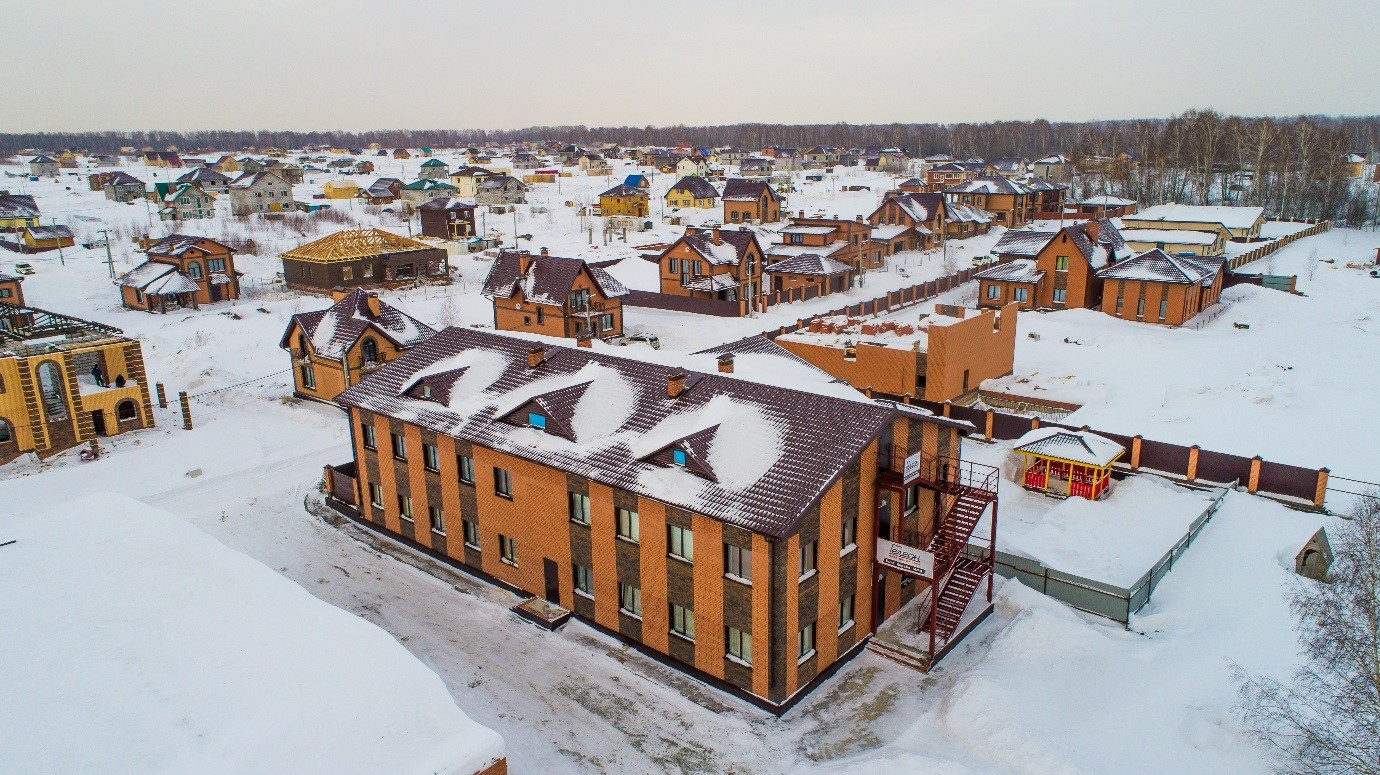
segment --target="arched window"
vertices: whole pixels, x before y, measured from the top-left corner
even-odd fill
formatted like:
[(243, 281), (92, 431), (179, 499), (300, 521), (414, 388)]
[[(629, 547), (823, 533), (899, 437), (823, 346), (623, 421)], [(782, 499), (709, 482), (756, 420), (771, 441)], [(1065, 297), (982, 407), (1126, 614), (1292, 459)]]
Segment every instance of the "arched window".
[(68, 418), (68, 414), (63, 386), (62, 373), (56, 362), (48, 360), (39, 365), (38, 372), (40, 393), (45, 412), (50, 420), (59, 420)]
[(196, 261), (190, 261), (187, 266), (187, 272), (188, 276), (195, 280), (201, 280), (203, 276), (200, 263)]
[(116, 408), (116, 413), (118, 421), (123, 421), (134, 420), (138, 418), (138, 410), (134, 401), (130, 400), (126, 400), (119, 403)]
[(362, 354), (365, 365), (371, 366), (378, 364), (378, 349), (377, 342), (371, 337), (363, 339), (362, 348)]
[(304, 333), (299, 332), (298, 339), (298, 348), (300, 356), (305, 356), (309, 354), (307, 339)]
[(0, 443), (6, 443), (14, 441), (14, 436), (11, 424), (3, 418), (0, 418)]

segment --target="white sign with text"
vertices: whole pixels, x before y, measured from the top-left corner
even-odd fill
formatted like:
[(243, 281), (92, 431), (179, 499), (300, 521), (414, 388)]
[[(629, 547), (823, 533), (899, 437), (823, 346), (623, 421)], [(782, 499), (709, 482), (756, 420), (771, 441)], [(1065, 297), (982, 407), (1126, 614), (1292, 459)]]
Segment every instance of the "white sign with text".
[(934, 567), (934, 555), (930, 552), (879, 538), (877, 542), (877, 563), (906, 574), (932, 579)]

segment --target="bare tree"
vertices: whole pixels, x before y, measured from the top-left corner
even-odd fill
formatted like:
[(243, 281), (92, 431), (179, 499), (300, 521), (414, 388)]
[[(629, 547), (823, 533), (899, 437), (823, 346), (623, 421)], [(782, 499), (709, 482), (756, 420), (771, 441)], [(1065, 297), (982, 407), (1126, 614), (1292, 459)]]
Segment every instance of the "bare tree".
[(1332, 536), (1334, 563), (1324, 583), (1296, 579), (1291, 598), (1305, 662), (1289, 683), (1250, 675), (1237, 668), (1237, 677), (1241, 682), (1240, 711), (1255, 737), (1278, 756), (1277, 771), (1291, 775), (1375, 775), (1380, 773), (1380, 492), (1363, 497), (1352, 513), (1353, 520)]

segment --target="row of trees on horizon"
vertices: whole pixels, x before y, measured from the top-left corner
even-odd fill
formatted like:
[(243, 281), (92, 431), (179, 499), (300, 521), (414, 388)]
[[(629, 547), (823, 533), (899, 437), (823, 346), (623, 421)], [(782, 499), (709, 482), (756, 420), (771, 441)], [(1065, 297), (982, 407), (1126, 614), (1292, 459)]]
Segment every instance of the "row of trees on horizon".
[(1018, 121), (948, 124), (764, 124), (644, 127), (535, 126), (516, 130), (384, 130), (365, 132), (321, 131), (54, 132), (0, 134), (0, 154), (10, 155), (31, 147), (53, 151), (70, 148), (113, 153), (125, 146), (233, 151), (249, 148), (300, 148), (317, 145), (451, 148), (533, 142), (588, 144), (611, 142), (626, 146), (738, 147), (753, 150), (772, 145), (807, 149), (816, 145), (856, 148), (876, 146), (901, 148), (916, 156), (947, 152), (959, 158), (1038, 157), (1057, 152), (1070, 156), (1080, 170), (1090, 171), (1076, 181), (1075, 194), (1111, 193), (1149, 204), (1165, 202), (1260, 205), (1275, 216), (1301, 218), (1340, 218), (1356, 223), (1374, 223), (1380, 210), (1374, 188), (1349, 179), (1343, 160), (1348, 152), (1369, 152), (1380, 146), (1380, 117), (1246, 117), (1225, 115), (1211, 110), (1194, 110), (1166, 119), (1076, 122)]

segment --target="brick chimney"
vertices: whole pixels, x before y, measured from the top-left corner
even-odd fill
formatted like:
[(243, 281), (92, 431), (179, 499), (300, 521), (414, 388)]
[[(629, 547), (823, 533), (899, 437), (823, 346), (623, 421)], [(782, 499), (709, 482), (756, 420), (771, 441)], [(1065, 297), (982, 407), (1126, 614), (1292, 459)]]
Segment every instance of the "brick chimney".
[(715, 226), (712, 231), (713, 238), (713, 242), (716, 246), (722, 244), (720, 228), (717, 226)]
[(376, 293), (370, 293), (365, 298), (368, 311), (371, 316), (377, 318), (381, 313), (381, 303)]
[(342, 300), (351, 293), (343, 287), (338, 286), (333, 288), (330, 290), (332, 302), (338, 302)]
[(1090, 220), (1085, 223), (1085, 231), (1090, 240), (1095, 244), (1097, 244), (1100, 234), (1100, 222), (1096, 220)]
[(717, 357), (718, 371), (721, 373), (734, 373), (734, 355), (731, 353), (725, 353)]
[(580, 334), (577, 338), (577, 347), (588, 348), (592, 347), (592, 337), (588, 334)]
[(805, 218), (805, 212), (803, 209), (798, 211), (798, 218), (803, 219)]
[(858, 215), (856, 216), (855, 217), (855, 222), (860, 223), (864, 222), (863, 221), (863, 217), (862, 215)]
[(530, 251), (524, 250), (518, 251), (520, 266), (520, 274), (526, 274), (532, 265), (532, 260)]
[(529, 368), (535, 368), (545, 361), (545, 349), (543, 345), (529, 349), (527, 362)]
[(543, 256), (548, 256), (549, 252), (547, 247), (541, 247), (540, 250), (540, 255)]
[(687, 375), (683, 372), (675, 372), (668, 375), (667, 380), (667, 392), (668, 398), (677, 398), (684, 392), (686, 379)]

